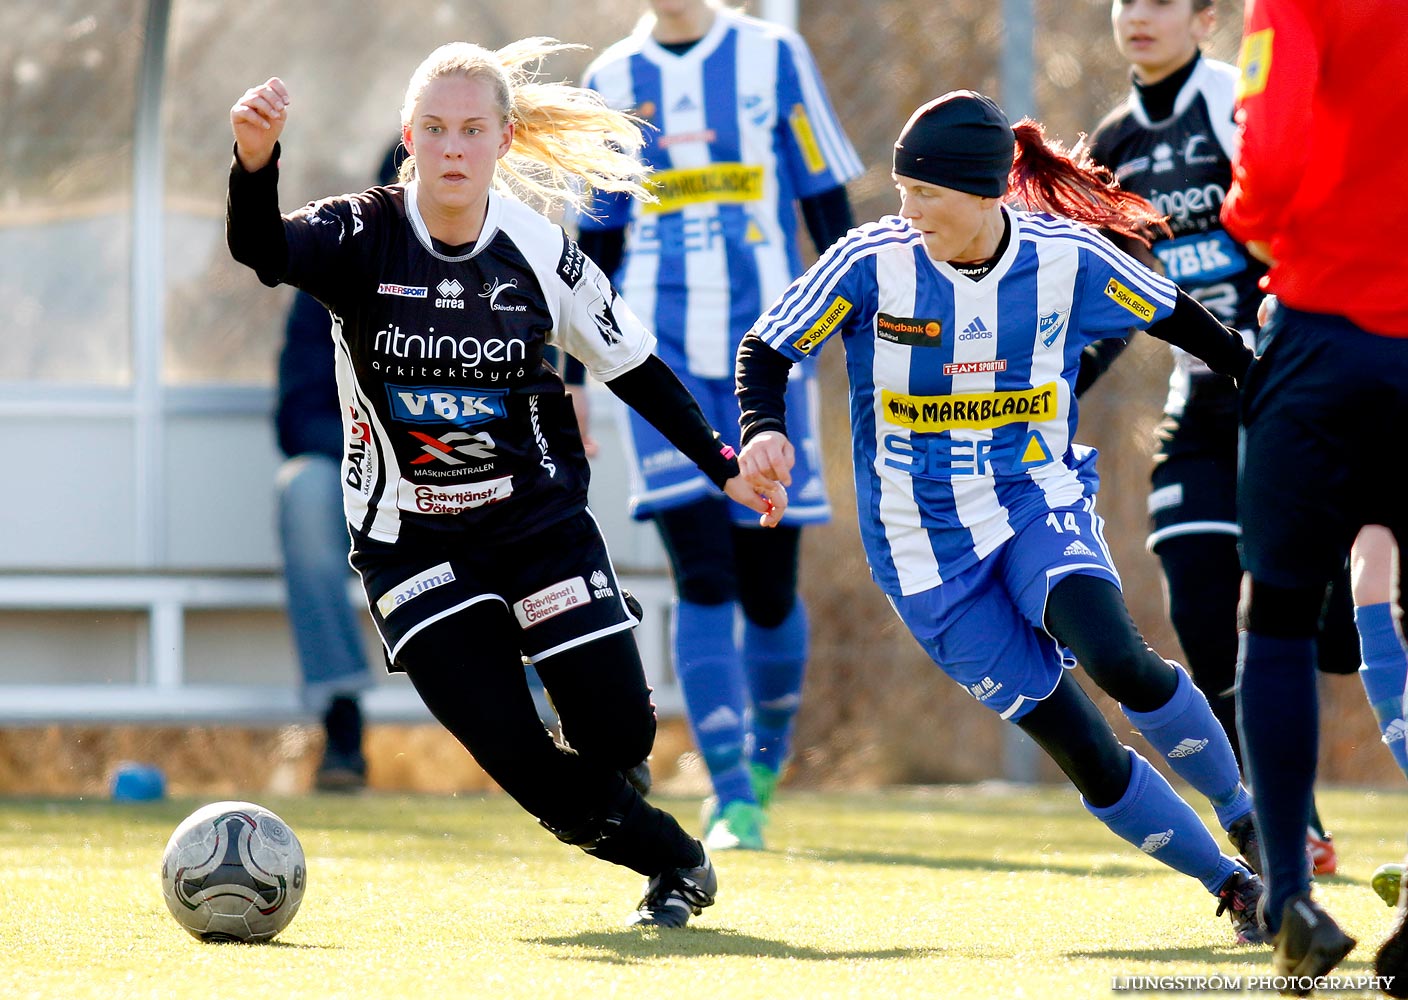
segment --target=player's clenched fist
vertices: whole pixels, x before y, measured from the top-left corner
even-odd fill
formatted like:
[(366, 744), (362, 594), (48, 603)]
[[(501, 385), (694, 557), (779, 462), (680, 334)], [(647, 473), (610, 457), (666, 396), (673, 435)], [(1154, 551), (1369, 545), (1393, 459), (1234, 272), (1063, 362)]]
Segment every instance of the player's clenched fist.
[(276, 77), (250, 89), (231, 107), (230, 117), (238, 157), (246, 170), (255, 171), (266, 165), (287, 121), (287, 109), (290, 102), (287, 87)]

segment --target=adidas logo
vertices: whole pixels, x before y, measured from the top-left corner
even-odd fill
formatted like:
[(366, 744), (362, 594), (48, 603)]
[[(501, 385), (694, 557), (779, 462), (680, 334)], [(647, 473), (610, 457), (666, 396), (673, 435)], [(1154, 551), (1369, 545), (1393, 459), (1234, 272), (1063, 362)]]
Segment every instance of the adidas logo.
[(1082, 542), (1077, 540), (1069, 544), (1064, 551), (1064, 556), (1084, 556), (1092, 558), (1098, 558), (1095, 552)]
[(1152, 854), (1167, 844), (1173, 839), (1174, 831), (1170, 829), (1166, 831), (1151, 834), (1145, 838), (1139, 849), (1146, 853)]
[(971, 341), (989, 339), (993, 337), (992, 332), (986, 328), (981, 317), (975, 317), (963, 329), (958, 336), (958, 341)]
[(1403, 719), (1394, 719), (1385, 730), (1382, 736), (1382, 743), (1389, 744), (1404, 740), (1408, 735), (1408, 726)]
[(1168, 753), (1168, 758), (1182, 758), (1191, 756), (1203, 750), (1209, 743), (1208, 739), (1197, 740), (1190, 738), (1185, 738)]
[(698, 724), (697, 729), (701, 733), (725, 730), (742, 725), (742, 721), (738, 714), (730, 707), (726, 705), (721, 705), (711, 712)]
[(677, 113), (697, 110), (697, 106), (688, 94), (684, 94), (680, 99), (670, 110)]

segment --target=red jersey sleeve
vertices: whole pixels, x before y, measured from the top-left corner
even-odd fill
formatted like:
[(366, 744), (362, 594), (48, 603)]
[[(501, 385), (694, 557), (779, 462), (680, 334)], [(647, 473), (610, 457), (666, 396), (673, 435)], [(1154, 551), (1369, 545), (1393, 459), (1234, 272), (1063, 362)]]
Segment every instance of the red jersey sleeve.
[(1311, 139), (1305, 131), (1319, 74), (1320, 23), (1314, 0), (1247, 0), (1239, 65), (1241, 70), (1237, 101), (1238, 149), (1233, 165), (1233, 183), (1220, 213), (1224, 225), (1240, 242), (1270, 242), (1278, 229), (1282, 214), (1304, 176)]

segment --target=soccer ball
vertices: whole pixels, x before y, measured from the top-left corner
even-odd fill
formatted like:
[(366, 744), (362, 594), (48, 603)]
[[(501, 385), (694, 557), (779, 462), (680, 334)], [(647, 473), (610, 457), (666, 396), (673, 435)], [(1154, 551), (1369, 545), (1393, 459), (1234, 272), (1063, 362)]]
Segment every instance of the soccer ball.
[(269, 809), (247, 801), (221, 801), (202, 806), (179, 824), (166, 845), (161, 866), (162, 891), (168, 908), (180, 926), (202, 941), (269, 941), (291, 922), (302, 901), (306, 880), (305, 853), (290, 827)]

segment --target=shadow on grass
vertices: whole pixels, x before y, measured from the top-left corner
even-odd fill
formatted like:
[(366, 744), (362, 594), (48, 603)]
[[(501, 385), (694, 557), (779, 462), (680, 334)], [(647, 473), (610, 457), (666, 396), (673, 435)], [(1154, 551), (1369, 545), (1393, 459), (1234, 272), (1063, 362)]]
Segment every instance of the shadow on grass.
[(726, 929), (693, 927), (657, 931), (634, 929), (606, 932), (585, 932), (567, 936), (524, 938), (523, 943), (569, 949), (589, 949), (590, 954), (575, 952), (555, 956), (567, 961), (590, 961), (614, 964), (635, 964), (675, 955), (713, 955), (811, 961), (826, 961), (856, 959), (904, 959), (944, 953), (942, 948), (906, 948), (827, 950), (804, 947)]
[(988, 857), (965, 858), (925, 856), (911, 853), (813, 849), (794, 851), (796, 856), (812, 861), (890, 866), (905, 866), (952, 871), (976, 871), (991, 875), (994, 871), (1051, 873), (1081, 876), (1097, 874), (1103, 877), (1135, 877), (1148, 875), (1150, 869), (1145, 865), (1117, 863), (1103, 863), (1097, 868), (1087, 865), (1054, 863), (1047, 861), (1027, 861), (1009, 858), (998, 860)]

